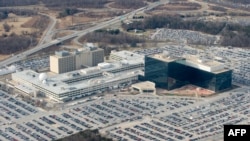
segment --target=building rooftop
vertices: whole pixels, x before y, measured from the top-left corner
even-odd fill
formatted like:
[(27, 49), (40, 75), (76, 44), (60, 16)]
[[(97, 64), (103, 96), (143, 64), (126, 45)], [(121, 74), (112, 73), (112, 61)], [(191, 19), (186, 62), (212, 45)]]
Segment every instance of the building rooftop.
[(132, 87), (139, 87), (141, 89), (155, 89), (155, 83), (148, 81), (143, 82), (137, 83), (132, 85)]
[[(42, 80), (38, 77), (42, 75), (32, 70), (24, 70), (24, 71), (12, 74), (12, 75), (32, 83), (50, 91), (57, 94), (64, 93), (79, 89), (86, 88), (93, 85), (97, 85), (102, 83), (115, 81), (120, 79), (124, 79), (133, 76), (138, 76), (141, 72), (141, 67), (137, 67), (128, 69), (121, 70), (124, 68), (141, 64), (144, 62), (136, 61), (127, 61), (126, 65), (121, 62), (110, 63), (108, 67), (92, 67), (75, 71), (64, 73), (46, 77), (46, 79)], [(84, 78), (82, 77), (86, 77), (86, 79), (82, 79), (77, 80), (79, 78)], [(76, 81), (71, 82), (71, 80), (76, 80)]]
[(184, 58), (173, 56), (166, 51), (163, 52), (163, 53), (151, 55), (150, 57), (152, 57), (152, 58), (160, 60), (166, 62), (172, 62), (178, 60), (182, 59), (181, 60)]
[(185, 59), (186, 57), (185, 65), (197, 68), (203, 70), (210, 72), (217, 73), (226, 71), (229, 69), (225, 69), (225, 68), (224, 64), (213, 60), (203, 59), (205, 58), (200, 58), (197, 56), (186, 56)]
[(133, 61), (140, 60), (144, 60), (144, 55), (142, 55), (128, 51), (124, 50), (122, 51), (117, 51), (119, 52), (115, 51), (112, 51), (111, 54), (112, 55), (118, 56), (123, 59), (126, 60), (135, 60)]
[(69, 55), (71, 54), (67, 51), (63, 50), (64, 51), (57, 51), (55, 52), (55, 56), (60, 57), (70, 56)]
[(156, 54), (149, 56), (155, 59), (157, 59), (166, 62), (170, 62), (177, 61), (177, 62), (182, 64), (188, 66), (202, 70), (215, 73), (219, 73), (230, 70), (224, 67), (226, 66), (224, 64), (217, 61), (201, 58), (195, 55), (190, 55), (182, 57), (177, 57), (170, 54), (166, 51), (162, 51), (164, 52), (160, 54)]
[(74, 55), (78, 54), (82, 52), (92, 52), (102, 50), (104, 49), (96, 47), (89, 46), (91, 47), (88, 47), (77, 49), (74, 51), (70, 52), (65, 50), (59, 51), (55, 51), (55, 55), (51, 55), (59, 58), (60, 58), (72, 55)]

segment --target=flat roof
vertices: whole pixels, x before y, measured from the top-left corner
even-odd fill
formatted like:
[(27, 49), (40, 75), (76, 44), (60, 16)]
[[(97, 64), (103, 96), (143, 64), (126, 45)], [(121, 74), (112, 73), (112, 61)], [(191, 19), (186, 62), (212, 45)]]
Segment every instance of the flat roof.
[(202, 70), (214, 73), (219, 73), (231, 70), (226, 68), (225, 68), (224, 64), (213, 60), (203, 59), (199, 58), (198, 56), (192, 55), (181, 57), (172, 56), (172, 55), (167, 52), (162, 52), (164, 53), (156, 54), (149, 56), (149, 57), (166, 62), (172, 62), (176, 61), (184, 65), (196, 68)]
[[(110, 66), (106, 68), (102, 68), (98, 66), (91, 67), (73, 71), (59, 74), (55, 75), (54, 74), (54, 78), (56, 78), (58, 80), (65, 81), (63, 80), (71, 79), (75, 75), (77, 78), (77, 75), (82, 76), (87, 76), (93, 74), (104, 72), (110, 71), (126, 67), (126, 66), (130, 66), (139, 64), (143, 64), (143, 60), (129, 60), (131, 61), (122, 62), (124, 61), (116, 62), (108, 63), (106, 64), (110, 64)], [(99, 63), (102, 64), (104, 63)], [(125, 63), (127, 64), (122, 64)]]
[(33, 87), (31, 87), (20, 84), (21, 85), (18, 85), (14, 86), (18, 89), (30, 94), (31, 93), (35, 92), (38, 90)]
[(102, 69), (98, 67), (92, 67), (80, 70), (50, 76), (44, 81), (39, 81), (39, 76), (40, 74), (32, 70), (26, 70), (11, 74), (15, 77), (17, 77), (34, 84), (50, 91), (57, 94), (68, 92), (79, 89), (86, 88), (90, 86), (93, 86), (102, 83), (115, 81), (126, 78), (134, 76), (137, 76), (142, 73), (140, 68), (133, 68), (115, 73), (106, 73), (106, 75), (103, 75), (88, 79), (69, 84), (63, 81), (68, 80), (75, 78), (79, 76), (88, 76), (92, 74), (101, 73), (102, 73), (113, 70), (118, 70), (126, 66), (130, 66), (138, 64), (141, 64), (142, 62), (134, 61), (136, 62), (128, 62), (129, 64), (124, 65), (119, 62), (112, 63), (112, 67), (108, 68)]
[(195, 63), (210, 67), (213, 67), (222, 65), (224, 64), (217, 61), (205, 59), (198, 58), (198, 56), (188, 56), (190, 57), (185, 57), (187, 61), (188, 60), (191, 61)]
[(190, 66), (192, 67), (193, 65), (191, 64), (202, 66), (200, 67), (199, 67), (202, 71), (204, 66), (205, 67), (211, 70), (210, 71), (210, 72), (217, 73), (219, 73), (224, 72), (229, 70), (230, 69), (226, 69), (223, 63), (221, 63), (217, 61), (211, 60), (200, 58), (197, 56), (189, 56), (185, 57), (186, 59), (186, 65)]
[(143, 82), (137, 83), (132, 85), (132, 87), (138, 87), (142, 89), (155, 89), (155, 83), (148, 81)]
[(149, 56), (152, 58), (167, 62), (172, 62), (177, 60), (181, 60), (184, 59), (184, 58), (172, 56), (168, 54), (162, 53), (158, 54), (156, 54)]
[(56, 51), (55, 54), (56, 57), (63, 57), (70, 56), (70, 52), (68, 51), (62, 50), (64, 51)]
[(134, 60), (134, 61), (138, 59), (144, 59), (144, 55), (142, 55), (132, 52), (124, 50), (122, 51), (112, 51), (111, 54), (114, 55), (115, 55), (127, 60)]

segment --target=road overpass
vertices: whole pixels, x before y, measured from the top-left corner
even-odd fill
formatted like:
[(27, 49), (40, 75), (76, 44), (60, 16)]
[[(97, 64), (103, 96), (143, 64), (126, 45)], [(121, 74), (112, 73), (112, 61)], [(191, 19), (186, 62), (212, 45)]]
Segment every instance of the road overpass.
[(13, 63), (23, 59), (27, 57), (27, 56), (43, 49), (57, 44), (70, 39), (77, 37), (82, 36), (88, 33), (105, 27), (119, 22), (121, 21), (121, 17), (126, 17), (132, 15), (139, 12), (143, 12), (151, 9), (162, 4), (164, 4), (168, 2), (168, 0), (161, 0), (161, 1), (153, 3), (144, 7), (140, 8), (128, 13), (114, 18), (108, 21), (102, 22), (97, 25), (81, 31), (59, 38), (58, 38), (47, 43), (42, 44), (37, 46), (33, 48), (23, 52), (15, 55), (0, 62), (0, 67), (7, 66)]

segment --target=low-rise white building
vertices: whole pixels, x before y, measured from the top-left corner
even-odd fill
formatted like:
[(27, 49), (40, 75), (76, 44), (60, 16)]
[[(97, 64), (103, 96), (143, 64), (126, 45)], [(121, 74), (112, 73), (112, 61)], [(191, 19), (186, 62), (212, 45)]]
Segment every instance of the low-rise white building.
[(116, 61), (128, 60), (132, 60), (143, 61), (144, 63), (144, 55), (142, 55), (128, 51), (124, 50), (125, 51), (112, 51), (110, 55), (110, 59)]
[(148, 81), (144, 81), (146, 82), (142, 82), (134, 84), (131, 86), (133, 91), (138, 92), (141, 94), (156, 94), (156, 92), (155, 83)]
[(25, 70), (21, 72), (13, 73), (12, 75), (12, 79), (17, 82), (28, 87), (33, 87), (38, 90), (41, 94), (45, 94), (46, 96), (59, 101), (64, 101), (91, 95), (96, 93), (100, 93), (104, 91), (112, 89), (121, 87), (125, 84), (130, 84), (138, 81), (138, 77), (142, 72), (143, 65), (143, 61), (131, 60), (126, 60), (126, 64), (122, 61), (111, 63), (106, 63), (98, 65), (98, 66), (70, 72), (67, 73), (57, 74), (53, 76), (49, 76), (43, 73), (41, 74), (31, 70)]

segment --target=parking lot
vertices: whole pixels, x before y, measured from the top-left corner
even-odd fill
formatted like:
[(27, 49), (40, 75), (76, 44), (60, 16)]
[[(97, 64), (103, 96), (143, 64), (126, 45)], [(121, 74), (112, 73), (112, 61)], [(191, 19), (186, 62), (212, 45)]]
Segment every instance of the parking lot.
[(7, 121), (11, 121), (12, 120), (17, 119), (31, 115), (38, 112), (38, 110), (34, 107), (33, 106), (21, 101), (14, 98), (1, 91), (0, 92), (0, 99), (1, 97), (0, 103), (0, 107), (1, 111), (0, 116), (1, 117), (3, 118), (0, 118), (0, 125)]
[[(32, 117), (27, 118), (18, 114), (18, 118), (12, 117), (6, 124), (6, 120), (1, 122), (5, 124), (1, 128), (2, 133), (0, 139), (5, 140), (50, 140), (63, 137), (89, 128), (94, 129), (98, 128), (99, 129), (124, 122), (128, 122), (140, 120), (145, 116), (153, 116), (163, 114), (169, 110), (174, 110), (185, 106), (194, 104), (195, 100), (191, 98), (185, 98), (181, 99), (175, 98), (166, 99), (168, 98), (161, 99), (158, 97), (137, 97), (137, 98), (130, 96), (116, 96), (115, 100), (109, 97), (105, 97), (101, 99), (90, 101), (81, 105), (74, 106), (70, 108), (66, 108), (65, 110), (56, 112), (48, 112), (47, 114), (36, 112), (34, 112)], [(13, 108), (8, 111), (15, 113), (16, 108)], [(12, 101), (12, 97), (7, 98)]]
[(165, 112), (165, 115), (160, 114), (154, 116), (150, 118), (144, 118), (137, 123), (131, 125), (130, 127), (122, 125), (120, 126), (115, 126), (112, 128), (107, 128), (111, 137), (120, 140), (145, 140), (149, 139), (159, 141), (167, 140), (171, 141), (176, 140), (189, 140), (193, 141), (200, 140), (223, 140), (223, 125), (228, 124), (249, 124), (249, 120), (250, 112), (249, 108), (250, 106), (249, 99), (250, 101), (250, 88), (241, 88), (231, 92), (227, 92), (219, 96), (208, 99), (204, 99), (204, 102), (202, 103), (190, 105), (189, 108), (182, 110), (174, 110), (174, 112)]
[(221, 58), (217, 61), (221, 61), (225, 63), (228, 68), (232, 68), (233, 70), (233, 82), (243, 85), (245, 85), (250, 86), (250, 64), (248, 63), (250, 58), (250, 51), (245, 49), (237, 48), (221, 48), (213, 47), (208, 48), (207, 51)]
[(229, 92), (226, 92), (217, 96), (208, 98), (199, 98), (168, 96), (142, 95), (129, 95), (105, 96), (98, 99), (75, 105), (67, 106), (60, 111), (50, 111), (46, 112), (40, 111), (29, 105), (14, 98), (5, 94), (1, 94), (1, 111), (9, 111), (0, 113), (1, 125), (0, 140), (20, 140), (31, 141), (39, 140), (43, 141), (61, 138), (88, 129), (98, 129), (103, 133), (117, 140), (149, 140), (161, 141), (190, 140), (194, 141), (197, 140), (218, 139), (222, 138), (223, 124), (249, 124), (250, 109), (250, 88), (240, 88)]
[(167, 29), (157, 29), (160, 30), (155, 33), (157, 34), (153, 34), (151, 37), (151, 39), (159, 41), (165, 41), (167, 40), (176, 41), (179, 43), (197, 44), (210, 45), (215, 44), (219, 41), (220, 37), (202, 33), (200, 32), (187, 30), (183, 30)]
[(37, 70), (44, 70), (45, 68), (49, 68), (49, 56), (47, 56), (45, 57), (37, 58), (25, 60), (14, 63), (14, 65), (18, 66), (18, 68), (28, 69)]

